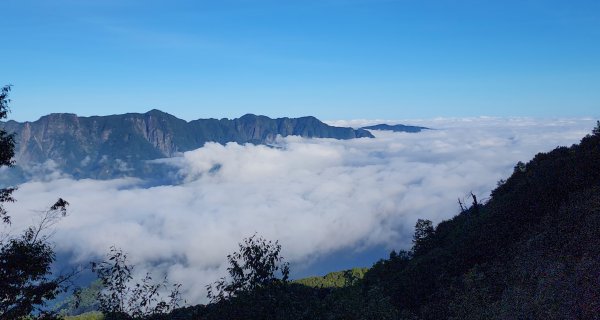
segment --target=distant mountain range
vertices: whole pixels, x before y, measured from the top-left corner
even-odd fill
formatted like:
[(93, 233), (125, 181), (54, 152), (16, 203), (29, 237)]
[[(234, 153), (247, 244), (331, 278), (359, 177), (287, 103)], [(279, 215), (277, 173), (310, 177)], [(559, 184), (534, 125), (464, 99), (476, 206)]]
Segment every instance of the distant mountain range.
[(393, 131), (396, 132), (404, 132), (415, 133), (420, 132), (423, 130), (430, 130), (430, 128), (417, 126), (411, 126), (400, 124), (395, 125), (381, 124), (377, 124), (379, 125), (367, 126), (360, 129), (375, 130)]
[(43, 164), (50, 160), (61, 170), (78, 178), (98, 178), (103, 179), (129, 175), (138, 176), (150, 174), (153, 169), (143, 161), (174, 156), (177, 153), (201, 148), (207, 142), (215, 142), (223, 144), (229, 142), (261, 144), (267, 144), (274, 141), (278, 135), (285, 136), (293, 135), (309, 138), (333, 138), (337, 139), (372, 138), (372, 134), (368, 130), (329, 126), (314, 117), (288, 118), (272, 119), (268, 117), (248, 114), (236, 119), (201, 119), (188, 122), (158, 110), (152, 110), (143, 114), (138, 113), (104, 116), (80, 117), (74, 114), (52, 114), (45, 116), (34, 122), (22, 122), (10, 121), (0, 124), (9, 132), (15, 132), (17, 145), (15, 158), (17, 165), (30, 167)]

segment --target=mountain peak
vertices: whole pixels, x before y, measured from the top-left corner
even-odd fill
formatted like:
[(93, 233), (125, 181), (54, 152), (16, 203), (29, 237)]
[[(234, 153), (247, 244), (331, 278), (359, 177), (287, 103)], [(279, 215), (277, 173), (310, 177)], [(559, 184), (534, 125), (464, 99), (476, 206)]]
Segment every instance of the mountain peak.
[(147, 160), (170, 157), (178, 153), (200, 148), (207, 142), (214, 142), (225, 144), (229, 142), (261, 144), (271, 143), (278, 136), (301, 136), (307, 138), (323, 138), (350, 139), (373, 136), (365, 130), (330, 126), (313, 117), (271, 119), (262, 115), (247, 114), (237, 119), (201, 119), (188, 122), (157, 109), (153, 109), (143, 114), (134, 113), (106, 116), (80, 117), (74, 114), (58, 113), (45, 116), (36, 121), (27, 123), (11, 122), (0, 123), (0, 127), (17, 134), (16, 160), (18, 165), (27, 166), (43, 163), (51, 159), (64, 171), (76, 177), (109, 178), (129, 175), (140, 176), (148, 174)]
[(379, 124), (375, 125), (364, 127), (361, 129), (374, 130), (390, 131), (397, 132), (404, 132), (415, 133), (420, 132), (424, 130), (430, 130), (430, 128), (417, 126), (413, 126), (400, 124), (393, 125), (383, 124)]
[(50, 114), (40, 117), (40, 119), (71, 119), (79, 117), (76, 115), (78, 114), (70, 113), (50, 113)]
[(166, 115), (173, 116), (170, 114), (165, 112), (158, 109), (152, 109), (145, 113), (147, 115)]

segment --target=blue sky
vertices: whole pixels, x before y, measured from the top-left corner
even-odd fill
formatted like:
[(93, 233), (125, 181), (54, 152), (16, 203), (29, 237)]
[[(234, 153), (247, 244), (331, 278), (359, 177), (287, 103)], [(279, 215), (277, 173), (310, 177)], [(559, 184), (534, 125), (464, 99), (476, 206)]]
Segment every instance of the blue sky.
[(2, 39), (0, 84), (13, 84), (11, 119), (32, 120), (51, 112), (71, 112), (83, 115), (101, 115), (128, 112), (142, 112), (157, 108), (185, 119), (235, 117), (248, 113), (264, 114), (272, 117), (314, 115), (322, 119), (392, 119), (475, 116), (598, 117), (600, 108), (600, 1), (506, 0), (502, 1), (452, 0), (276, 0), (163, 1), (159, 0), (4, 0), (0, 3)]

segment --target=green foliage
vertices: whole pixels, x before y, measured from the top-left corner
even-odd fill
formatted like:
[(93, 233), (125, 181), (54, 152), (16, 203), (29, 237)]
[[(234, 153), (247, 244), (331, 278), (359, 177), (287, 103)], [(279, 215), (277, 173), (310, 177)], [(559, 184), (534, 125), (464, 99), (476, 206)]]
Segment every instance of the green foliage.
[(520, 161), (515, 165), (514, 170), (515, 173), (519, 172), (523, 173), (526, 172), (526, 165), (522, 162)]
[(428, 220), (418, 219), (418, 220), (415, 226), (415, 232), (413, 238), (413, 255), (420, 255), (427, 251), (431, 249), (432, 245), (432, 239), (434, 235), (435, 231), (433, 226), (432, 221)]
[[(432, 230), (428, 223), (417, 223), (412, 254), (405, 254), (399, 259), (397, 255), (376, 264), (365, 276), (364, 286), (381, 288), (400, 314), (416, 316), (420, 319), (594, 319), (600, 311), (600, 304), (596, 298), (600, 295), (600, 285), (589, 279), (600, 279), (600, 156), (600, 135), (584, 137), (579, 145), (558, 148), (549, 153), (539, 153), (529, 164), (518, 163), (512, 176), (493, 190), (491, 199), (484, 205), (476, 203), (452, 219), (441, 223)], [(423, 240), (426, 240), (427, 250), (420, 249)]]
[(127, 255), (119, 249), (112, 246), (106, 260), (98, 263), (92, 263), (92, 269), (98, 276), (102, 284), (103, 289), (98, 294), (99, 309), (105, 315), (106, 319), (135, 319), (146, 318), (153, 315), (168, 313), (177, 308), (181, 300), (179, 288), (182, 286), (178, 284), (172, 286), (172, 289), (166, 300), (161, 297), (161, 289), (168, 289), (167, 281), (166, 277), (161, 283), (153, 283), (150, 274), (146, 274), (140, 283), (130, 284), (133, 279), (132, 273), (134, 266), (127, 264)]
[[(268, 241), (255, 235), (244, 240), (239, 246), (239, 251), (228, 256), (229, 264), (229, 281), (223, 279), (210, 287), (209, 297), (214, 302), (206, 306), (198, 306), (184, 309), (173, 312), (172, 317), (203, 319), (315, 319), (323, 318), (329, 314), (331, 319), (338, 319), (334, 315), (340, 314), (349, 315), (363, 309), (354, 307), (354, 301), (360, 301), (361, 291), (353, 277), (351, 272), (346, 272), (346, 277), (353, 280), (347, 282), (347, 290), (342, 292), (333, 288), (314, 288), (287, 281), (289, 270), (288, 266), (280, 256), (281, 246), (276, 242)], [(341, 319), (353, 319), (347, 317)]]
[[(230, 255), (230, 264), (237, 273), (247, 269), (243, 266), (253, 266), (249, 269), (268, 270), (261, 274), (270, 274), (258, 285), (251, 286), (237, 285), (247, 288), (205, 306), (201, 305), (176, 310), (169, 315), (156, 318), (161, 319), (268, 319), (272, 320), (299, 319), (399, 319), (398, 313), (382, 290), (375, 286), (366, 287), (360, 279), (368, 269), (360, 268), (330, 274), (321, 279), (340, 287), (327, 287), (320, 285), (312, 287), (293, 282), (285, 281), (285, 271), (281, 280), (275, 275), (275, 264), (282, 260), (279, 256), (280, 248), (278, 244), (254, 236), (244, 240), (238, 253)], [(308, 283), (316, 284), (320, 281), (313, 277)], [(235, 279), (251, 279), (252, 277), (235, 276)], [(277, 270), (285, 270), (285, 266)], [(232, 258), (236, 263), (231, 263)]]
[(75, 316), (68, 316), (64, 317), (64, 320), (104, 320), (104, 315), (100, 312), (96, 311), (92, 311)]
[(47, 314), (43, 308), (46, 302), (55, 298), (62, 292), (66, 292), (68, 283), (72, 277), (72, 273), (52, 277), (51, 266), (55, 259), (53, 248), (45, 231), (52, 226), (62, 217), (66, 214), (66, 207), (68, 203), (60, 198), (49, 210), (45, 212), (39, 224), (28, 228), (22, 235), (15, 237), (8, 236), (0, 242), (0, 318), (11, 319), (27, 316), (33, 312)]
[[(0, 128), (0, 167), (7, 166), (12, 166), (14, 162), (13, 160), (15, 143), (14, 142), (14, 134), (10, 134), (2, 128)], [(4, 223), (10, 223), (10, 218), (3, 206), (3, 203), (8, 202), (15, 202), (11, 195), (15, 188), (12, 187), (0, 188), (0, 219), (2, 219)], [(0, 120), (6, 118), (9, 111), (8, 103), (11, 101), (8, 97), (11, 87), (10, 85), (0, 89)]]
[[(62, 217), (66, 216), (66, 209), (68, 202), (59, 198), (57, 202), (44, 212), (39, 223), (26, 229), (22, 235), (14, 236), (7, 234), (0, 234), (0, 319), (16, 319), (30, 316), (33, 312), (37, 317), (48, 319), (55, 318), (54, 312), (48, 312), (44, 309), (46, 302), (56, 298), (59, 293), (66, 292), (70, 280), (74, 274), (72, 273), (53, 276), (51, 266), (55, 259), (53, 247), (46, 232), (50, 228)], [(4, 129), (0, 129), (0, 166), (12, 166), (14, 153), (14, 135), (7, 133)], [(4, 223), (10, 223), (10, 218), (2, 204), (14, 201), (11, 195), (15, 188), (0, 188), (0, 217)], [(11, 87), (7, 85), (0, 90), (0, 119), (6, 118), (8, 111), (8, 97)]]
[(96, 280), (87, 287), (79, 289), (75, 294), (65, 299), (61, 306), (56, 309), (62, 316), (77, 315), (89, 312), (99, 310), (98, 296), (102, 289), (102, 284), (100, 280)]
[(234, 297), (204, 306), (200, 305), (176, 310), (167, 316), (160, 317), (155, 319), (201, 319), (205, 320), (222, 319), (266, 319), (273, 320), (302, 319), (357, 319), (398, 319), (398, 314), (386, 296), (379, 290), (372, 288), (365, 291), (363, 286), (358, 283), (342, 288), (314, 288), (294, 283), (290, 283), (284, 286), (280, 285), (276, 286), (272, 285), (241, 293)]
[(595, 127), (593, 128), (592, 133), (594, 135), (600, 135), (600, 121), (597, 121), (597, 123)]
[[(281, 245), (277, 242), (268, 241), (260, 237), (253, 235), (239, 244), (239, 251), (233, 253), (227, 256), (229, 264), (227, 270), (229, 274), (229, 279), (223, 278), (211, 285), (207, 286), (208, 292), (208, 298), (213, 302), (219, 302), (244, 293), (251, 292), (259, 288), (268, 287), (287, 284), (289, 273), (289, 264), (284, 262), (280, 255), (281, 249)], [(278, 271), (282, 277), (277, 276)]]
[(349, 270), (334, 272), (329, 273), (322, 277), (311, 277), (299, 279), (292, 282), (311, 287), (318, 288), (340, 288), (349, 286), (353, 284), (353, 283), (362, 279), (368, 270), (368, 268), (354, 268)]

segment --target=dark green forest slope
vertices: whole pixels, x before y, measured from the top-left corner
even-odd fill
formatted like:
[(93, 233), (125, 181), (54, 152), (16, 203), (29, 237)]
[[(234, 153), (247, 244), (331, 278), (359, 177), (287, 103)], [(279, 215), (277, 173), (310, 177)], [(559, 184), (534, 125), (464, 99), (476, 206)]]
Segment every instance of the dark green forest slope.
[(343, 271), (331, 272), (321, 277), (317, 276), (304, 278), (296, 280), (293, 282), (300, 284), (311, 287), (320, 288), (339, 288), (344, 287), (354, 281), (359, 280), (364, 278), (364, 276), (369, 269), (367, 268), (354, 268), (352, 269)]
[(392, 252), (389, 259), (379, 261), (368, 271), (363, 279), (350, 282), (343, 288), (313, 288), (294, 283), (279, 283), (257, 289), (217, 303), (180, 309), (158, 318), (229, 319), (598, 319), (600, 312), (600, 133), (597, 127), (593, 134), (582, 139), (580, 144), (539, 154), (527, 164), (518, 163), (510, 178), (500, 182), (486, 204), (476, 202), (453, 218), (434, 227), (423, 219), (417, 224), (413, 247), (410, 251)]
[(596, 128), (593, 136), (585, 137), (580, 144), (569, 148), (560, 147), (548, 153), (540, 153), (526, 165), (519, 162), (509, 180), (501, 182), (486, 205), (477, 205), (415, 238), (415, 245), (410, 253), (403, 253), (376, 264), (366, 277), (364, 287), (381, 287), (398, 311), (422, 319), (597, 319), (600, 308), (600, 134)]

